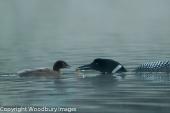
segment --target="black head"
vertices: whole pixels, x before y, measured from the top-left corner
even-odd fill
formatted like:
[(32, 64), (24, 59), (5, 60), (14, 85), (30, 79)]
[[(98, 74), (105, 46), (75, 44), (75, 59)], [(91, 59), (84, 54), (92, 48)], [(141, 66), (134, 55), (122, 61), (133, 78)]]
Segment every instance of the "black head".
[(58, 71), (63, 68), (67, 68), (70, 67), (65, 61), (59, 60), (60, 61), (56, 61), (53, 66), (53, 70), (56, 71)]
[(126, 72), (126, 69), (119, 63), (111, 59), (104, 59), (98, 58), (96, 59), (91, 63), (77, 68), (80, 70), (94, 70), (99, 71), (103, 73), (112, 73), (112, 72), (115, 68), (116, 71), (114, 72)]

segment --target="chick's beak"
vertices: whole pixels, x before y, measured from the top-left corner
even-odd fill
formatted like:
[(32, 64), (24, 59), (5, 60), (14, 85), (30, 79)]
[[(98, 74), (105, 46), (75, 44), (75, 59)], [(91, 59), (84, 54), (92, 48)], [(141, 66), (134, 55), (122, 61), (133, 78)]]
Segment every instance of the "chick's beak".
[(71, 66), (67, 64), (66, 63), (65, 68), (70, 68)]

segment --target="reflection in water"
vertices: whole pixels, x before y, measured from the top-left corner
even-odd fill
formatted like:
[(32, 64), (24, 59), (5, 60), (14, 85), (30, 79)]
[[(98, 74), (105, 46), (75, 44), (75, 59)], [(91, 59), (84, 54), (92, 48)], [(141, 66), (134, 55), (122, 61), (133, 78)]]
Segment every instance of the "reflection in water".
[(90, 77), (81, 78), (71, 74), (72, 73), (65, 73), (61, 79), (49, 78), (41, 78), (35, 77), (31, 78), (23, 77), (21, 78), (17, 76), (1, 76), (1, 85), (6, 87), (1, 87), (1, 91), (0, 96), (2, 105), (13, 105), (13, 104), (29, 106), (31, 105), (42, 106), (46, 105), (47, 106), (64, 106), (75, 107), (81, 112), (97, 112), (101, 113), (105, 111), (109, 113), (116, 112), (122, 112), (129, 111), (134, 113), (139, 111), (143, 113), (147, 111), (159, 113), (166, 109), (168, 113), (169, 107), (169, 103), (170, 99), (168, 95), (169, 95), (169, 88), (170, 84), (169, 79), (169, 75), (165, 75), (162, 73), (157, 73), (157, 75), (164, 77), (158, 81), (158, 79), (149, 79), (146, 77), (156, 77), (154, 72), (151, 76), (151, 73), (145, 74), (136, 75), (131, 73), (124, 73), (126, 76), (120, 79), (120, 77), (106, 75), (88, 76)]
[(170, 74), (169, 73), (161, 72), (144, 72), (142, 73), (135, 73), (137, 74), (137, 78), (138, 77), (142, 80), (147, 80), (154, 81), (157, 82), (155, 81), (160, 82), (162, 81), (163, 82), (168, 82), (170, 79)]

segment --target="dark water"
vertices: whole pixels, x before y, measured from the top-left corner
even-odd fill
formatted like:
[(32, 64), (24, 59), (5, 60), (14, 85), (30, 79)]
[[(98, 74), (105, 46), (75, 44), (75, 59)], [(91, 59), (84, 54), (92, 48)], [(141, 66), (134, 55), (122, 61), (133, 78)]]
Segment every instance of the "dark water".
[[(48, 2), (42, 1), (21, 2), (23, 0), (12, 2), (6, 1), (1, 1), (0, 38), (0, 105), (12, 107), (21, 106), (62, 107), (69, 107), (76, 108), (76, 113), (152, 113), (169, 113), (170, 109), (170, 75), (163, 73), (146, 73), (139, 75), (132, 72), (139, 64), (152, 61), (161, 60), (170, 60), (170, 55), (169, 48), (170, 48), (169, 19), (170, 15), (168, 1), (159, 2), (137, 1), (125, 2), (111, 1), (107, 0), (107, 2), (102, 1), (98, 2), (85, 2), (81, 3), (77, 1), (70, 2), (63, 0), (63, 2), (55, 1)], [(81, 65), (89, 63), (96, 58), (108, 58), (116, 60), (125, 66), (129, 72), (125, 73), (124, 77), (115, 77), (97, 76), (99, 73), (85, 73), (85, 78), (78, 76), (75, 72), (75, 68)], [(20, 78), (15, 73), (24, 69), (34, 69), (40, 67), (47, 67), (51, 68), (54, 62), (61, 59), (64, 60), (72, 66), (70, 69), (63, 70), (62, 79), (46, 78)], [(128, 5), (135, 3), (133, 7)]]

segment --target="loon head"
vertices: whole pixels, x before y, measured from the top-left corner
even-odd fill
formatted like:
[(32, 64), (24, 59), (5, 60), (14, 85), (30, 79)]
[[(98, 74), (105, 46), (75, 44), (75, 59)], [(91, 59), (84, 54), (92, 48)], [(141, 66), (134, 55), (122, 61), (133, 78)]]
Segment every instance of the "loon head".
[(56, 61), (53, 66), (53, 70), (56, 71), (58, 71), (63, 68), (69, 68), (70, 67), (65, 61), (59, 60), (60, 61)]
[(110, 73), (114, 72), (112, 73), (122, 72), (126, 72), (126, 69), (118, 62), (111, 59), (106, 59), (99, 58), (95, 59), (92, 63), (88, 64), (78, 67), (78, 70), (94, 70), (99, 71), (103, 73)]

